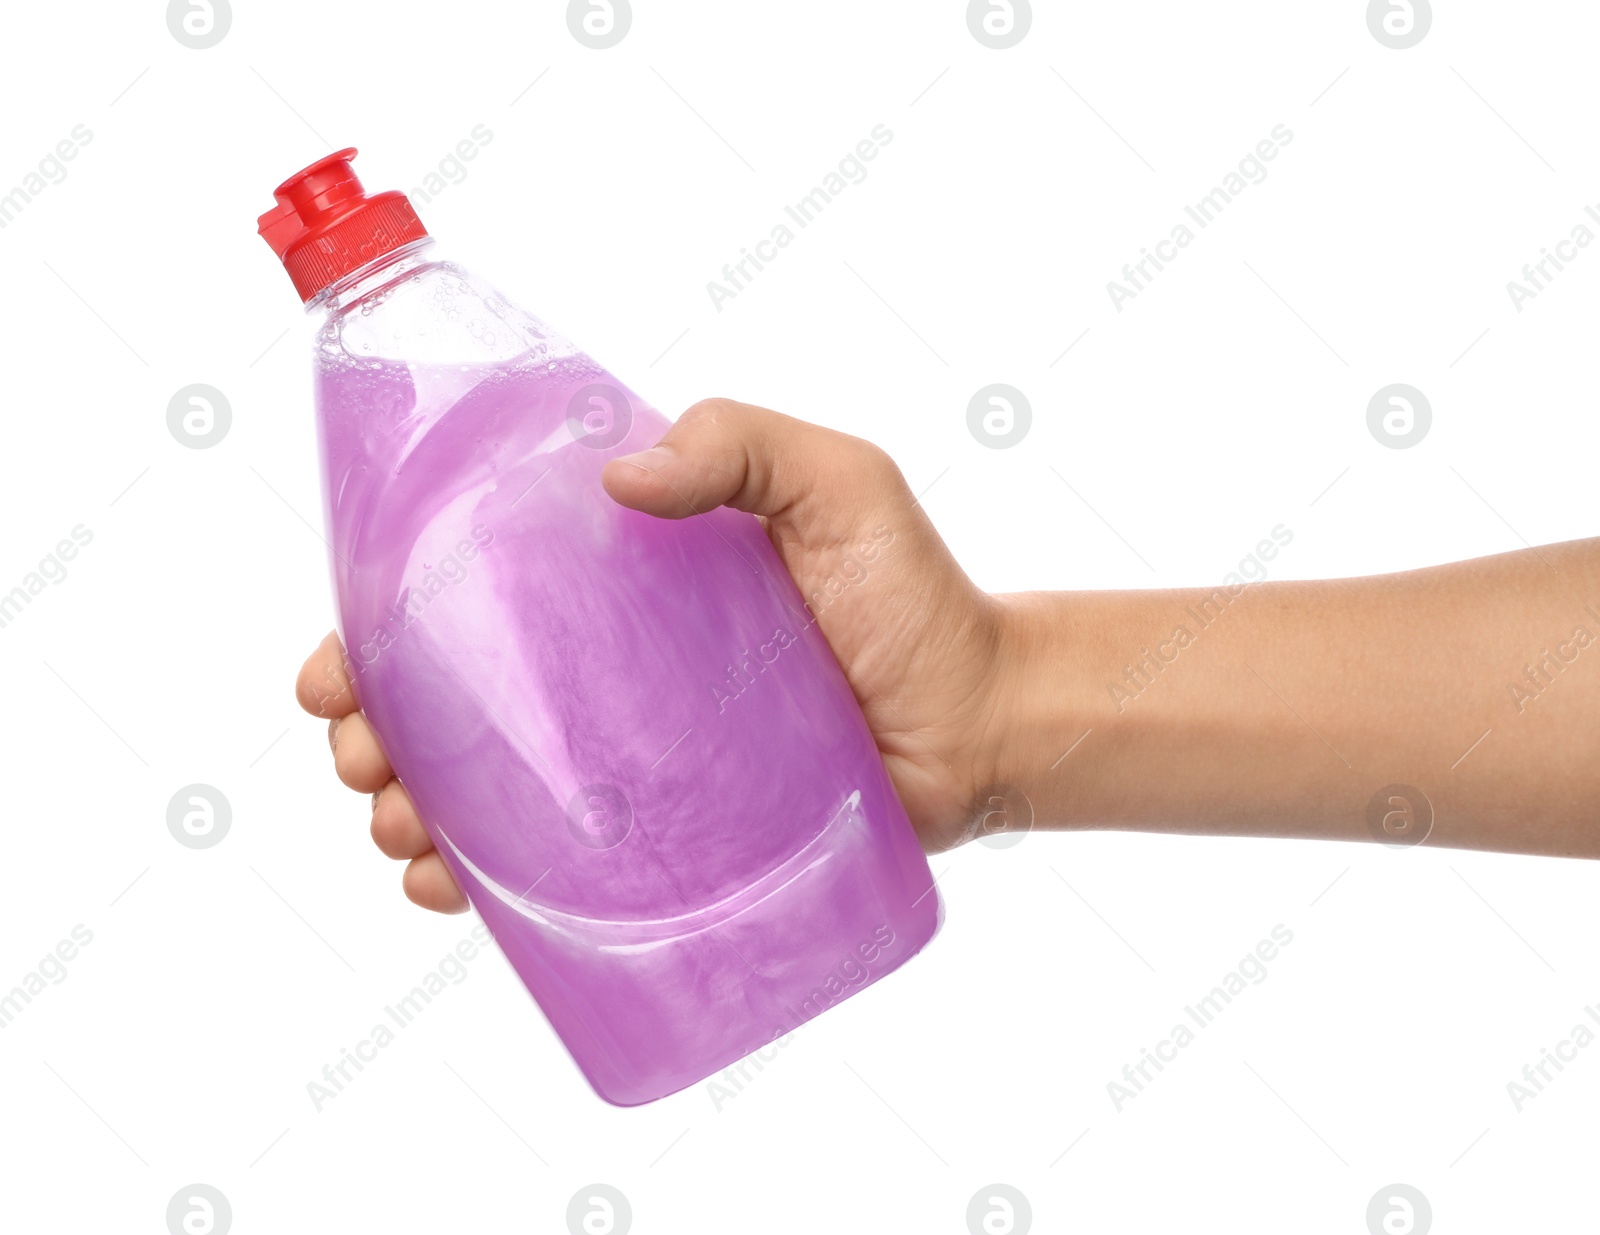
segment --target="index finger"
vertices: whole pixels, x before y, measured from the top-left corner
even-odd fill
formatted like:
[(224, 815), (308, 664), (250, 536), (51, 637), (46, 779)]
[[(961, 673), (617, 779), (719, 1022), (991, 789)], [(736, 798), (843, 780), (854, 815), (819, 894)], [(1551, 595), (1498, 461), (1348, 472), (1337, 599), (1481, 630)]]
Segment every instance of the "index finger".
[(345, 665), (344, 650), (336, 632), (330, 632), (303, 665), (296, 682), (296, 697), (301, 706), (312, 715), (329, 719), (346, 716), (358, 709)]

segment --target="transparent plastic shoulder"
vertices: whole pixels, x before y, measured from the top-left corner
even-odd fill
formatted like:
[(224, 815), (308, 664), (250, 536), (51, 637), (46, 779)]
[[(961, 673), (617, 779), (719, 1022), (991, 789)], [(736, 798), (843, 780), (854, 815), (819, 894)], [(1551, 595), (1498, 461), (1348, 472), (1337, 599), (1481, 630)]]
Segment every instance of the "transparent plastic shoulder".
[(533, 316), (510, 302), (490, 285), (456, 263), (411, 257), (353, 282), (326, 299), (327, 316), (317, 334), (317, 349), (324, 366), (387, 360), (430, 365), (460, 365), (557, 362), (576, 353), (575, 347)]

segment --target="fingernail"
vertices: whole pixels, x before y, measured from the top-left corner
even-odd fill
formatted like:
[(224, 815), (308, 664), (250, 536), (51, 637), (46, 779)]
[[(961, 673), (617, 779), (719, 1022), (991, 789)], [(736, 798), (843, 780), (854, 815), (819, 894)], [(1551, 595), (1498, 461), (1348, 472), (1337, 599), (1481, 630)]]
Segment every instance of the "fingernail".
[(651, 472), (658, 471), (674, 458), (674, 452), (669, 448), (660, 445), (648, 449), (619, 457), (618, 461), (632, 465)]
[(330, 750), (335, 753), (337, 749), (337, 734), (339, 726), (342, 722), (342, 718), (337, 718), (330, 721), (328, 735)]

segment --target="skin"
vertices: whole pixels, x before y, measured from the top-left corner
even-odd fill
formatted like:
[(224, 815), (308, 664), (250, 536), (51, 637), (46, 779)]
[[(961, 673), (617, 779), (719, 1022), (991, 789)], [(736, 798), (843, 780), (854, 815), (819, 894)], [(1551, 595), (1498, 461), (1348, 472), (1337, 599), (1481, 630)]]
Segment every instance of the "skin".
[[(887, 454), (868, 442), (746, 404), (711, 399), (691, 407), (655, 448), (608, 462), (602, 483), (616, 502), (664, 518), (685, 518), (724, 504), (760, 517), (848, 678), (918, 835), (929, 852), (948, 849), (998, 826), (1130, 829), (1205, 834), (1373, 840), (1368, 811), (1395, 783), (1421, 790), (1435, 818), (1426, 844), (1550, 855), (1600, 857), (1600, 540), (1584, 540), (1389, 576), (1215, 589), (986, 595), (963, 574)], [(338, 636), (330, 633), (301, 669), (296, 696), (311, 714), (327, 718), (336, 774), (350, 788), (373, 795), (371, 835), (384, 855), (407, 862), (402, 886), (413, 903), (444, 913), (468, 908), (353, 698)], [(864, 543), (888, 544), (867, 561)]]

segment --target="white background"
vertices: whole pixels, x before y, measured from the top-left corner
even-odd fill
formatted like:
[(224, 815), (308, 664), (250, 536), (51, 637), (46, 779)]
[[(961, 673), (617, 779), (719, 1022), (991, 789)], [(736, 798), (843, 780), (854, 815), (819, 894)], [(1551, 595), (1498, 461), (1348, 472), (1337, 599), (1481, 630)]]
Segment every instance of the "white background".
[[(367, 804), (333, 780), (323, 726), (296, 711), (293, 672), (331, 623), (309, 402), (308, 322), (254, 224), (277, 181), (335, 147), (355, 143), (368, 187), (412, 189), (479, 123), (494, 134), (461, 180), (418, 209), (441, 244), (669, 411), (724, 393), (876, 439), (898, 459), (965, 568), (988, 589), (1214, 584), (1277, 523), (1295, 531), (1275, 578), (1406, 568), (1593, 533), (1595, 249), (1517, 313), (1505, 285), (1600, 202), (1593, 122), (1594, 5), (1450, 3), (1411, 50), (1386, 49), (1368, 32), (1363, 3), (1038, 4), (1028, 37), (1006, 52), (979, 45), (958, 2), (636, 3), (632, 31), (610, 51), (580, 46), (556, 1), (439, 6), (284, 1), (237, 5), (229, 35), (207, 51), (180, 46), (157, 3), (13, 7), (0, 98), (0, 194), (81, 123), (94, 139), (0, 234), (0, 320), (9, 390), (0, 476), (0, 592), (15, 586), (79, 523), (93, 542), (0, 636), (9, 871), (0, 905), (0, 990), (10, 989), (80, 922), (94, 940), (0, 1036), (0, 1144), (8, 1225), (23, 1230), (163, 1232), (168, 1198), (195, 1181), (227, 1194), (236, 1231), (563, 1231), (569, 1197), (594, 1181), (622, 1188), (645, 1232), (963, 1231), (972, 1194), (997, 1181), (1024, 1191), (1038, 1231), (1365, 1232), (1368, 1198), (1398, 1180), (1425, 1192), (1441, 1233), (1563, 1229), (1591, 1208), (1600, 1050), (1586, 1051), (1519, 1115), (1505, 1087), (1600, 1000), (1592, 949), (1596, 868), (1582, 863), (1370, 845), (1039, 834), (1004, 852), (978, 846), (936, 859), (949, 920), (929, 951), (881, 985), (806, 1026), (720, 1111), (704, 1086), (629, 1112), (594, 1098), (504, 962), (486, 955), (319, 1115), (305, 1087), (471, 929), (412, 908), (366, 835)], [(1295, 933), (1269, 973), (1120, 1114), (1105, 1087), (1279, 922)], [(716, 312), (704, 287), (880, 123), (893, 144), (748, 290)], [(1295, 140), (1149, 290), (1116, 312), (1104, 287), (1280, 123)], [(232, 830), (215, 849), (184, 849), (166, 830), (167, 801), (191, 781), (216, 785), (233, 804)], [(1366, 429), (1367, 399), (1392, 381), (1425, 391), (1435, 423), (1415, 449), (1387, 450)], [(968, 398), (992, 381), (1026, 392), (1035, 422), (1016, 448), (988, 450), (965, 427)], [(194, 381), (225, 392), (234, 422), (219, 446), (188, 450), (166, 428), (168, 398)]]

